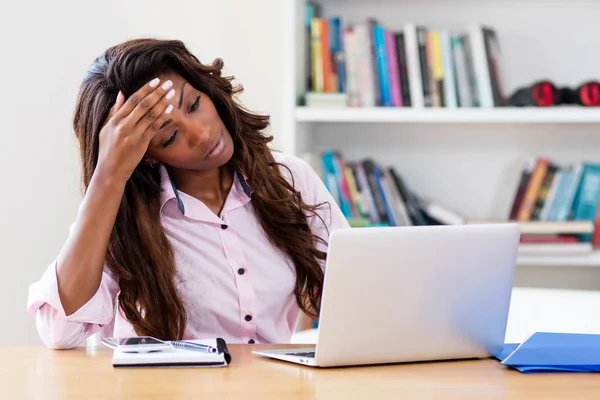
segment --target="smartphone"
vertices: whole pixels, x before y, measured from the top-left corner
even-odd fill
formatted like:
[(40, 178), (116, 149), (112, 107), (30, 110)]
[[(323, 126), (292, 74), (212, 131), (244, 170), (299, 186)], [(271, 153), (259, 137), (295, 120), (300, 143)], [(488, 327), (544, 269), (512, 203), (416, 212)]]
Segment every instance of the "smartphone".
[(136, 353), (161, 351), (170, 347), (170, 344), (159, 339), (149, 336), (141, 336), (137, 337), (117, 338), (104, 338), (100, 341), (105, 345), (111, 348), (126, 352), (136, 352)]

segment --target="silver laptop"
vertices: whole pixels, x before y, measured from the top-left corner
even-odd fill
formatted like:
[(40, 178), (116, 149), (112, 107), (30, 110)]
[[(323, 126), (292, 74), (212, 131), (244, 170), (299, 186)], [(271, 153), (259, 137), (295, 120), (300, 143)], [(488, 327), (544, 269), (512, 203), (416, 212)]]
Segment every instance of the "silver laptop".
[(327, 367), (490, 357), (500, 352), (503, 347), (517, 258), (520, 230), (517, 223), (475, 225), (360, 228), (333, 231), (330, 238), (316, 347), (253, 351), (255, 354), (310, 366)]

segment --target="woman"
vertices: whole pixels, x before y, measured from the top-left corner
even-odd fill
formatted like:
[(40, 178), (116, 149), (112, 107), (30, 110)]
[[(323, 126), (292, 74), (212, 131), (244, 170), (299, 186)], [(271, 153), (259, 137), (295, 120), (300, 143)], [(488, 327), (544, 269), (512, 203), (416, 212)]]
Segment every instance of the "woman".
[(323, 282), (327, 240), (331, 230), (349, 227), (332, 197), (309, 165), (298, 158), (271, 152), (267, 145), (272, 138), (264, 135), (269, 117), (249, 113), (236, 103), (234, 96), (242, 90), (231, 85), (231, 78), (221, 77), (222, 61), (205, 66), (179, 41), (136, 39), (111, 48), (93, 62), (81, 86), (73, 122), (81, 151), (85, 196), (66, 243), (43, 277), (29, 288), (28, 310), (36, 314), (37, 329), (44, 342), (51, 348), (72, 348), (96, 332), (119, 337), (148, 335), (167, 340), (220, 337), (230, 342), (289, 342), (300, 312), (318, 319)]

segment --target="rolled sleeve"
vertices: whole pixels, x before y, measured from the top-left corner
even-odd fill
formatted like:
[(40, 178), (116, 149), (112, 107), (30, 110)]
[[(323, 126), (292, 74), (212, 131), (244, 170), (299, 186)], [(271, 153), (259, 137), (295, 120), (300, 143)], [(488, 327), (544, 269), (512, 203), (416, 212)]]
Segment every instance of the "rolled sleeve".
[(55, 261), (47, 269), (40, 280), (30, 285), (27, 306), (27, 311), (36, 314), (36, 326), (41, 339), (50, 348), (71, 348), (77, 346), (87, 338), (112, 322), (115, 314), (115, 299), (119, 289), (118, 283), (105, 269), (103, 273), (101, 283), (97, 291), (89, 301), (72, 314), (67, 316), (64, 310), (59, 296)]

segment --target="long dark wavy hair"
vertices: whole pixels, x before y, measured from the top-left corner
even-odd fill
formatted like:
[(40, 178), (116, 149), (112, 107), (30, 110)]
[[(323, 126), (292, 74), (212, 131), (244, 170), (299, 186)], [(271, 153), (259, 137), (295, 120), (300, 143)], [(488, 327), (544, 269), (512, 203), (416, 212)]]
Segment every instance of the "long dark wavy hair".
[[(198, 90), (210, 97), (232, 137), (235, 149), (228, 166), (245, 174), (253, 190), (252, 203), (255, 213), (271, 243), (289, 257), (295, 267), (296, 279), (294, 292), (299, 308), (313, 318), (318, 318), (324, 277), (320, 262), (325, 260), (326, 253), (318, 249), (317, 242), (325, 243), (324, 239), (313, 235), (309, 225), (309, 218), (318, 217), (317, 209), (324, 204), (312, 205), (305, 204), (300, 194), (281, 173), (268, 145), (272, 138), (264, 133), (270, 117), (251, 113), (241, 106), (235, 97), (243, 88), (232, 84), (233, 77), (221, 77), (223, 62), (219, 58), (210, 65), (202, 64), (179, 40), (162, 40), (146, 38), (132, 40), (110, 48), (93, 62), (81, 84), (73, 119), (73, 126), (80, 145), (84, 191), (88, 188), (98, 161), (99, 133), (120, 90), (127, 98), (148, 81), (164, 73), (177, 73)], [(107, 250), (106, 264), (120, 281), (119, 307), (138, 335), (148, 335), (167, 340), (182, 339), (187, 323), (185, 308), (176, 287), (174, 253), (161, 225), (159, 213), (161, 184), (159, 170), (141, 162), (136, 168), (127, 183)]]

